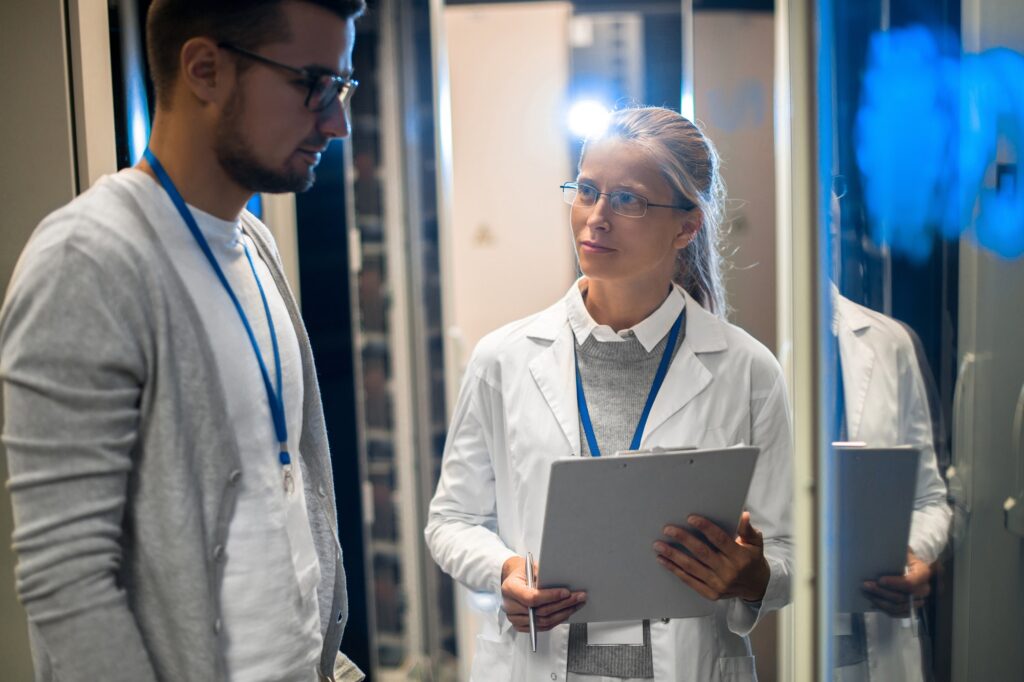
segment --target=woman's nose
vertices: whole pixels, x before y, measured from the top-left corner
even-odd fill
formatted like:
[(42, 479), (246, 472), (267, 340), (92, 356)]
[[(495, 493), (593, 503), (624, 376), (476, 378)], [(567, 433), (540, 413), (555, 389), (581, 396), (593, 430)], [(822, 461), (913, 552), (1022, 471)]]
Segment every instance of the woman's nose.
[(591, 208), (587, 220), (587, 225), (594, 228), (602, 228), (607, 229), (612, 212), (610, 202), (610, 197), (603, 194), (597, 197), (597, 200)]

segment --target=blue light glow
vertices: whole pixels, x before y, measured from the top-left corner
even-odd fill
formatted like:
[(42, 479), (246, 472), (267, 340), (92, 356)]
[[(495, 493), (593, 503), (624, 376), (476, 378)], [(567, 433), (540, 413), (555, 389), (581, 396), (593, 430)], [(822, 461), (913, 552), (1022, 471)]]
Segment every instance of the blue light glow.
[(129, 121), (128, 140), (131, 165), (135, 165), (140, 160), (147, 145), (150, 132), (150, 123), (145, 82), (142, 64), (128, 63), (124, 66), (129, 72), (126, 82), (127, 86), (125, 95), (126, 103), (126, 111)]
[(577, 102), (571, 107), (568, 117), (568, 124), (572, 133), (581, 138), (593, 137), (602, 134), (608, 125), (610, 113), (607, 107), (594, 100), (582, 100)]
[(871, 41), (857, 124), (857, 161), (864, 180), (865, 198), (874, 240), (919, 261), (930, 254), (934, 231), (954, 240), (971, 227), (979, 245), (1010, 259), (1024, 254), (1024, 198), (1015, 167), (1003, 177), (999, 187), (986, 182), (986, 175), (995, 160), (1000, 140), (1014, 150), (1024, 150), (1024, 56), (1002, 47), (978, 54), (961, 55), (952, 34), (937, 33), (919, 26), (875, 34)]

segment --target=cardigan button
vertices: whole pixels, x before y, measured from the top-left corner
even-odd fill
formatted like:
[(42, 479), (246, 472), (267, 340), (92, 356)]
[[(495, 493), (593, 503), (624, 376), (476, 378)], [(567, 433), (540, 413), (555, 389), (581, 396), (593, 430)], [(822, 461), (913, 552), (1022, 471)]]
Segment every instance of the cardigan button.
[(223, 561), (225, 553), (225, 549), (223, 545), (216, 545), (213, 551), (213, 558), (217, 561)]
[(222, 629), (222, 623), (221, 619), (217, 618), (213, 623), (213, 627), (215, 634), (220, 634)]
[(232, 485), (237, 485), (241, 478), (242, 474), (241, 470), (236, 469), (232, 471), (229, 475), (229, 483)]

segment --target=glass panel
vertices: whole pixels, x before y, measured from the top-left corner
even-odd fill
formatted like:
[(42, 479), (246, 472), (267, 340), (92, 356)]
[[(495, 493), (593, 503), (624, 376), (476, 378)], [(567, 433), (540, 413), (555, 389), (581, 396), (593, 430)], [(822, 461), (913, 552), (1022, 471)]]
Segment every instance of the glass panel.
[(1024, 5), (1016, 0), (974, 0), (922, 3), (915, 0), (823, 0), (820, 8), (819, 183), (821, 203), (822, 415), (827, 441), (821, 449), (823, 546), (821, 566), (826, 603), (825, 676), (843, 680), (1024, 680), (1024, 555), (1022, 426), (1024, 422), (1024, 317), (1018, 311), (1024, 287), (1024, 196), (1020, 191), (1018, 151), (1024, 124)]

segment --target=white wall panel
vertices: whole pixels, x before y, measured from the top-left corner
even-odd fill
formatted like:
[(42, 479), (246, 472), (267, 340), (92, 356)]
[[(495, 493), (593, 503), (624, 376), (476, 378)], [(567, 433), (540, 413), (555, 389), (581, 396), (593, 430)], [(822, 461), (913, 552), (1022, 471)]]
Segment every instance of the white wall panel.
[(460, 332), (466, 358), (480, 336), (506, 323), (540, 310), (559, 298), (574, 278), (574, 260), (567, 207), (562, 201), (558, 185), (573, 178), (565, 120), (569, 67), (568, 26), (572, 6), (567, 2), (456, 6), (445, 9), (450, 81), (453, 185), (450, 243), (443, 245), (450, 257), (451, 320)]

